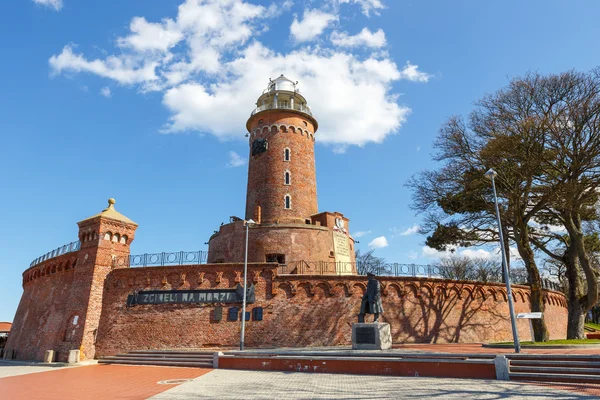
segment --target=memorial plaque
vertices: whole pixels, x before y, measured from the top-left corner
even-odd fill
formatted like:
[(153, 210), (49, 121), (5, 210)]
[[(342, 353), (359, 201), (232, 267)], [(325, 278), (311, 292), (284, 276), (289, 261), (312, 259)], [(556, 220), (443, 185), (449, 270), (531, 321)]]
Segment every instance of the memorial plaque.
[(371, 327), (356, 327), (356, 344), (376, 344), (376, 330)]
[(333, 237), (333, 241), (334, 253), (336, 264), (336, 274), (352, 274), (352, 268), (351, 261), (352, 263), (351, 253), (350, 249), (348, 236), (344, 233), (336, 231), (332, 232)]

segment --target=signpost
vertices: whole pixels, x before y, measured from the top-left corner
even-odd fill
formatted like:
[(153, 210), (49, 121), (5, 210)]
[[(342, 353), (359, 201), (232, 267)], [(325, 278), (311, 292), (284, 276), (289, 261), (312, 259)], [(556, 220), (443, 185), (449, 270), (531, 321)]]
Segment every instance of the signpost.
[(521, 313), (517, 314), (516, 318), (519, 319), (528, 319), (529, 321), (530, 330), (532, 341), (533, 342), (535, 342), (534, 329), (533, 331), (532, 319), (541, 319), (542, 317), (542, 312), (531, 312), (529, 313)]

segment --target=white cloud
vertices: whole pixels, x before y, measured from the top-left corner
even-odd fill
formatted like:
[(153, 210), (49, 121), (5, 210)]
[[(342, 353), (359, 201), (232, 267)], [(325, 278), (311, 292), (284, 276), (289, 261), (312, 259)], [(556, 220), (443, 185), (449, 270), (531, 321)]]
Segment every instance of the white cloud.
[(385, 8), (381, 0), (332, 0), (335, 2), (342, 4), (346, 3), (347, 4), (352, 3), (360, 5), (361, 8), (364, 15), (370, 16), (371, 12), (376, 15), (379, 15), (379, 11)]
[[(500, 261), (501, 257), (500, 247), (497, 247), (490, 250), (486, 250), (481, 248), (461, 248), (454, 246), (445, 251), (440, 251), (428, 246), (423, 246), (421, 255), (426, 258), (432, 259), (433, 260), (449, 256), (456, 255), (476, 259), (490, 259)], [(509, 247), (510, 260), (517, 261), (521, 259), (517, 250), (516, 247)]]
[(265, 88), (270, 77), (276, 77), (283, 73), (290, 78), (298, 81), (319, 123), (317, 142), (328, 144), (336, 151), (343, 152), (348, 146), (382, 142), (390, 135), (396, 134), (410, 113), (410, 108), (398, 102), (399, 94), (393, 91), (392, 84), (402, 79), (425, 82), (429, 75), (418, 70), (416, 65), (407, 64), (402, 71), (386, 52), (368, 55), (355, 55), (335, 47), (320, 46), (316, 47), (302, 46), (288, 53), (277, 53), (260, 41), (272, 17), (289, 10), (289, 2), (282, 8), (257, 6), (240, 0), (186, 0), (178, 9), (177, 16), (152, 23), (143, 17), (132, 18), (128, 33), (116, 39), (116, 52), (94, 59), (76, 51), (76, 46), (70, 43), (48, 60), (52, 74), (88, 73), (115, 81), (119, 84), (136, 87), (140, 92), (157, 91), (163, 95), (162, 102), (171, 115), (161, 130), (164, 134), (194, 131), (211, 134), (222, 140), (237, 138), (243, 140), (243, 127), (256, 100)]
[(229, 155), (229, 161), (226, 166), (229, 168), (240, 167), (246, 165), (247, 161), (247, 159), (241, 156), (235, 152), (230, 150)]
[(557, 225), (541, 224), (536, 221), (532, 220), (529, 224), (532, 227), (542, 231), (549, 232), (557, 234), (562, 234), (567, 233), (567, 232), (566, 228), (562, 225)]
[(420, 228), (419, 225), (416, 224), (398, 234), (401, 236), (406, 236), (414, 234), (418, 232)]
[(100, 94), (103, 96), (107, 98), (110, 98), (112, 94), (110, 88), (106, 87), (103, 87), (102, 89), (101, 87)]
[(388, 246), (388, 242), (385, 236), (381, 236), (372, 240), (368, 245), (370, 248), (375, 249), (383, 248)]
[[(284, 55), (272, 52), (259, 43), (254, 43), (244, 50), (237, 59), (223, 67), (232, 75), (230, 79), (207, 86), (199, 83), (187, 83), (167, 90), (163, 102), (172, 113), (171, 119), (165, 128), (165, 132), (179, 132), (194, 130), (211, 133), (221, 138), (240, 136), (240, 127), (244, 126), (252, 106), (268, 82), (255, 77), (274, 77), (286, 70), (286, 75), (300, 81), (301, 87), (319, 122), (318, 141), (324, 143), (361, 146), (370, 142), (380, 143), (389, 135), (395, 133), (406, 120), (410, 109), (395, 102), (395, 96), (388, 93), (390, 83), (399, 76), (395, 64), (389, 60), (369, 59), (362, 61), (346, 53), (322, 53), (305, 49)], [(357, 102), (356, 99), (368, 99), (368, 102)]]
[(300, 21), (295, 17), (290, 27), (290, 31), (292, 36), (296, 42), (304, 42), (313, 40), (323, 32), (331, 22), (335, 21), (339, 18), (332, 14), (327, 13), (317, 9), (310, 10), (304, 10), (303, 19)]
[(82, 55), (73, 53), (73, 45), (66, 45), (59, 55), (55, 55), (50, 58), (49, 63), (53, 72), (57, 74), (63, 72), (86, 72), (95, 74), (103, 77), (112, 79), (123, 84), (132, 84), (153, 81), (158, 79), (154, 71), (158, 64), (150, 59), (146, 62), (133, 59), (129, 57), (122, 57), (110, 56), (103, 60), (96, 59), (91, 61), (86, 60)]
[(49, 8), (53, 8), (54, 10), (59, 11), (63, 6), (63, 1), (61, 0), (33, 0), (36, 4), (44, 6)]
[(344, 47), (356, 47), (363, 46), (377, 48), (382, 47), (386, 45), (386, 40), (384, 31), (380, 29), (375, 32), (371, 32), (368, 28), (364, 27), (359, 34), (352, 36), (345, 32), (340, 32), (334, 31), (331, 35), (330, 40), (334, 45)]
[(359, 238), (367, 235), (372, 233), (371, 230), (367, 230), (369, 231), (359, 231), (352, 234), (353, 237), (355, 238)]
[(139, 51), (166, 51), (175, 45), (183, 38), (183, 34), (173, 20), (169, 19), (165, 19), (162, 23), (148, 23), (144, 17), (134, 17), (130, 25), (130, 30), (132, 34), (126, 37), (120, 38), (116, 41), (120, 47), (129, 47)]
[(431, 77), (431, 75), (418, 70), (418, 65), (414, 65), (407, 61), (407, 63), (402, 71), (400, 71), (400, 75), (402, 79), (406, 79), (415, 82), (428, 82)]

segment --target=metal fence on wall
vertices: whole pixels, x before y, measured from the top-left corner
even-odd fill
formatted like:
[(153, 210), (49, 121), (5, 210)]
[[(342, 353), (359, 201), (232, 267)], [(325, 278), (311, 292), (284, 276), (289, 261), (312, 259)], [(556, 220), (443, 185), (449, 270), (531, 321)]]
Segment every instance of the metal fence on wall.
[(207, 251), (194, 251), (192, 252), (180, 251), (178, 252), (149, 253), (119, 257), (115, 257), (113, 260), (113, 266), (118, 267), (161, 266), (195, 264), (204, 264), (207, 260)]
[[(360, 263), (325, 261), (291, 261), (284, 264), (280, 264), (278, 268), (278, 274), (329, 275), (349, 275), (353, 274), (364, 275), (369, 271), (378, 276), (419, 277), (497, 283), (504, 282), (501, 269), (488, 269), (475, 267), (471, 268), (455, 268), (436, 265), (408, 264), (394, 263), (366, 264)], [(196, 251), (190, 252), (181, 251), (177, 252), (148, 253), (113, 258), (113, 267), (135, 267), (206, 264), (208, 252), (204, 251)], [(528, 285), (526, 274), (522, 270), (512, 269), (510, 273), (512, 284), (519, 284)], [(561, 286), (557, 283), (547, 279), (542, 279), (542, 288), (561, 291)]]
[(57, 257), (57, 256), (76, 251), (80, 249), (81, 245), (80, 241), (75, 241), (68, 244), (59, 247), (37, 258), (30, 263), (30, 268), (38, 264), (51, 258)]
[[(504, 283), (502, 269), (493, 270), (480, 268), (454, 268), (435, 265), (406, 264), (394, 263), (368, 264), (344, 262), (304, 261), (294, 261), (278, 267), (278, 274), (303, 274), (326, 275), (344, 275), (353, 274), (355, 270), (358, 275), (365, 275), (370, 272), (378, 276), (417, 277), (422, 277), (455, 280), (473, 281), (495, 283)], [(529, 285), (526, 274), (521, 270), (510, 270), (511, 284)], [(561, 287), (558, 283), (547, 279), (542, 279), (542, 288), (560, 291)]]

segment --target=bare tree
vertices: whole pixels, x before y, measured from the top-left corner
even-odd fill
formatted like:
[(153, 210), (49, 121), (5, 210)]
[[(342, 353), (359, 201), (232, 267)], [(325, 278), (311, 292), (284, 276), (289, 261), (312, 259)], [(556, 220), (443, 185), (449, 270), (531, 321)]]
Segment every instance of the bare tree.
[(376, 275), (387, 275), (391, 274), (391, 270), (390, 266), (386, 263), (384, 258), (373, 255), (374, 250), (370, 250), (364, 253), (361, 253), (360, 250), (356, 250), (355, 254), (357, 271), (358, 275), (365, 275), (368, 273), (372, 273)]
[(441, 277), (447, 279), (486, 282), (500, 282), (502, 278), (502, 264), (495, 260), (483, 258), (473, 258), (457, 255), (450, 255), (440, 259), (434, 266)]

